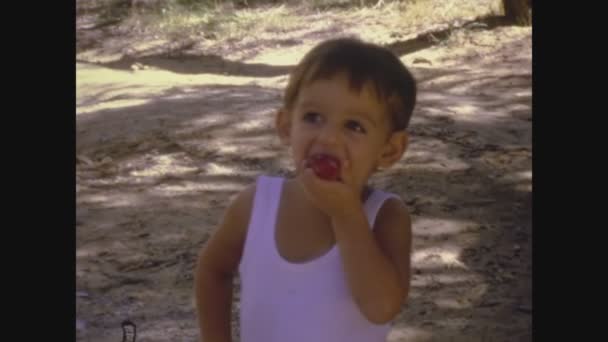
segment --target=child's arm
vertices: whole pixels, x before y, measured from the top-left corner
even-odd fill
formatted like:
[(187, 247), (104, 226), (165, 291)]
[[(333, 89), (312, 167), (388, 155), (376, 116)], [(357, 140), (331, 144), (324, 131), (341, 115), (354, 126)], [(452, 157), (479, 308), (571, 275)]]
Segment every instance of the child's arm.
[(334, 234), (340, 253), (350, 292), (362, 313), (370, 322), (382, 324), (392, 320), (398, 313), (409, 292), (410, 275), (411, 225), (409, 214), (403, 201), (389, 198), (378, 212), (373, 232), (370, 228), (359, 193), (350, 186), (353, 182), (346, 164), (343, 170), (343, 182), (325, 181), (316, 176), (310, 168), (306, 168), (298, 177), (311, 202), (330, 217)]
[(199, 325), (203, 342), (231, 342), (231, 318), (232, 286), (233, 274), (237, 269), (241, 258), (255, 190), (255, 185), (251, 185), (237, 196), (235, 200), (230, 204), (219, 227), (209, 240), (199, 255), (195, 276), (195, 291)]
[(335, 237), (338, 244), (351, 294), (364, 316), (373, 323), (381, 324), (389, 322), (398, 314), (409, 293), (410, 280), (411, 223), (409, 214), (403, 202), (393, 199), (388, 199), (379, 212), (376, 221), (374, 230), (371, 231), (363, 210), (357, 210), (351, 215), (332, 218)]

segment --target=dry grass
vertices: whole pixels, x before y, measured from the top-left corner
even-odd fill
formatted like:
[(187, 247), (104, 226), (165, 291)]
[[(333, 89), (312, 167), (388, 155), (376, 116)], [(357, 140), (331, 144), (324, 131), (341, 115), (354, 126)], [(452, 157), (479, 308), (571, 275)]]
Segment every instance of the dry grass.
[(357, 20), (364, 20), (370, 18), (380, 18), (385, 23), (395, 27), (399, 27), (403, 29), (428, 26), (435, 24), (451, 22), (458, 20), (471, 20), (483, 16), (500, 14), (500, 0), (411, 0), (413, 1), (389, 2), (383, 6), (377, 7), (373, 6), (354, 8), (346, 13), (351, 18)]
[(303, 21), (294, 8), (283, 5), (279, 6), (237, 9), (229, 6), (186, 8), (176, 6), (165, 9), (160, 13), (133, 13), (124, 23), (136, 30), (172, 39), (200, 35), (204, 36), (209, 39), (224, 41), (230, 41), (241, 40), (248, 36), (257, 36), (284, 32), (303, 24)]
[(232, 20), (225, 23), (219, 27), (218, 36), (238, 40), (248, 36), (262, 36), (268, 34), (274, 35), (290, 31), (305, 24), (303, 17), (299, 15), (294, 8), (283, 5), (263, 8), (245, 9), (233, 12)]
[(133, 11), (122, 22), (123, 32), (132, 32), (134, 41), (141, 41), (141, 36), (172, 42), (193, 38), (200, 42), (204, 41), (206, 46), (239, 46), (253, 43), (257, 46), (280, 39), (297, 38), (298, 32), (307, 31), (321, 31), (330, 24), (335, 26), (336, 21), (350, 34), (354, 34), (364, 39), (378, 43), (386, 43), (376, 36), (376, 32), (389, 29), (400, 37), (431, 28), (435, 25), (449, 23), (459, 20), (463, 21), (489, 15), (495, 15), (501, 12), (501, 0), (409, 0), (397, 1), (385, 0), (380, 6), (377, 0), (307, 0), (303, 1), (285, 1), (280, 5), (262, 5), (239, 8), (235, 7), (231, 1), (220, 1), (215, 5), (201, 5), (185, 7), (172, 2), (160, 10), (145, 13)]

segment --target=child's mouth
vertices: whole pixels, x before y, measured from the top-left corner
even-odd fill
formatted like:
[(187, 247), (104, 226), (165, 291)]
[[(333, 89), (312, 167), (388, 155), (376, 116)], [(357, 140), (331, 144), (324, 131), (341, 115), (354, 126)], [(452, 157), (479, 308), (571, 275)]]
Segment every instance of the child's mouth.
[(306, 163), (306, 167), (311, 167), (316, 175), (320, 178), (325, 180), (334, 181), (341, 181), (340, 174), (340, 160), (333, 156), (326, 154), (315, 154), (308, 159)]

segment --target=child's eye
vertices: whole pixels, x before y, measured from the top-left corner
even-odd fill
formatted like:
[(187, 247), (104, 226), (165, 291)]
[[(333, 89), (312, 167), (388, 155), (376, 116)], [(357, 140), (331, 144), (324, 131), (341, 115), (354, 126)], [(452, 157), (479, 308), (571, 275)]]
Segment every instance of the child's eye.
[(346, 124), (346, 127), (356, 132), (360, 133), (365, 134), (366, 132), (365, 128), (358, 122), (353, 120), (349, 120)]
[(306, 122), (313, 123), (317, 123), (321, 121), (321, 119), (322, 119), (320, 114), (315, 112), (308, 112), (304, 114), (303, 119)]

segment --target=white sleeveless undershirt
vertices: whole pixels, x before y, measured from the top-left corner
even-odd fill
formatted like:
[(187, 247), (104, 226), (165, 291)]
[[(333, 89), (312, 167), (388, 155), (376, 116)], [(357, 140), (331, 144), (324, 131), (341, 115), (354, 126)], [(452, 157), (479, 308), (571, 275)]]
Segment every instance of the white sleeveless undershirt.
[[(241, 280), (240, 324), (241, 342), (384, 342), (390, 329), (390, 324), (377, 325), (368, 321), (359, 310), (348, 289), (342, 264), (337, 245), (333, 246), (325, 255), (304, 263), (291, 263), (284, 259), (277, 250), (275, 236), (276, 222), (284, 178), (262, 176), (257, 179), (255, 196), (243, 253), (239, 269)], [(395, 194), (374, 190), (363, 205), (370, 227), (373, 227), (376, 216), (385, 200), (392, 197), (400, 198)]]

